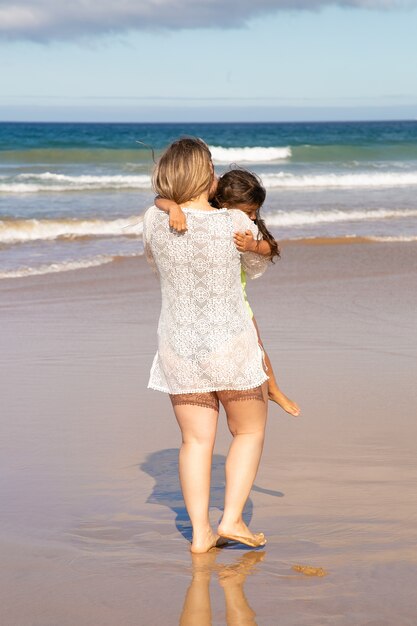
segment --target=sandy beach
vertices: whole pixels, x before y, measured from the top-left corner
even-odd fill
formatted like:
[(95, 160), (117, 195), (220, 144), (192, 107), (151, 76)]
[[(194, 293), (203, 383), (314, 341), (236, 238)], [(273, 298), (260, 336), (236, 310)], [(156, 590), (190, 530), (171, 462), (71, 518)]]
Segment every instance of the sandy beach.
[[(192, 559), (189, 551), (190, 527), (177, 479), (177, 456), (181, 438), (167, 396), (147, 389), (149, 370), (156, 347), (156, 328), (160, 302), (159, 285), (143, 258), (125, 259), (94, 268), (0, 281), (1, 492), (1, 622), (7, 626), (119, 626), (255, 624), (266, 626), (411, 626), (417, 622), (417, 473), (416, 452), (417, 430), (417, 247), (416, 243), (336, 243), (332, 245), (282, 244), (282, 259), (262, 278), (249, 284), (247, 293), (282, 389), (302, 406), (302, 417), (292, 418), (276, 406), (270, 406), (266, 442), (260, 469), (246, 509), (246, 520), (254, 531), (263, 531), (269, 539), (265, 550), (254, 550), (236, 544)], [(214, 457), (211, 514), (214, 525), (220, 518), (224, 488), (223, 467), (230, 440), (222, 413)], [(325, 569), (327, 576), (307, 576), (292, 569), (295, 564)]]

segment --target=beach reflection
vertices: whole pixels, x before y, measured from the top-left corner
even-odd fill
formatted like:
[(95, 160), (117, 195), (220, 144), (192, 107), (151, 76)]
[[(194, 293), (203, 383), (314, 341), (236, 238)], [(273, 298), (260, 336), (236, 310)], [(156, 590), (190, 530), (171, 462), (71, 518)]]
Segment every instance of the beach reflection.
[(244, 592), (244, 584), (248, 575), (256, 571), (256, 565), (265, 558), (265, 551), (255, 551), (246, 552), (229, 564), (223, 565), (216, 562), (221, 549), (215, 549), (205, 554), (191, 554), (192, 562), (192, 579), (186, 593), (184, 604), (179, 622), (179, 626), (211, 626), (212, 622), (210, 587), (212, 576), (215, 575), (224, 592), (226, 620), (227, 626), (248, 626), (257, 625), (255, 611), (250, 607)]

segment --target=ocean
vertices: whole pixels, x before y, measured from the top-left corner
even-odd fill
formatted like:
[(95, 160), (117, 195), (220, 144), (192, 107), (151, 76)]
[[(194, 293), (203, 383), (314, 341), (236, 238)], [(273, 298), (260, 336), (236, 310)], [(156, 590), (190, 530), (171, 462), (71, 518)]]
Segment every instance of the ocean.
[(0, 279), (72, 270), (112, 262), (122, 257), (143, 255), (141, 220), (143, 213), (153, 200), (151, 181), (153, 150), (156, 156), (174, 139), (185, 135), (200, 136), (210, 145), (216, 170), (219, 175), (235, 164), (255, 172), (261, 177), (267, 190), (267, 198), (262, 211), (266, 222), (278, 240), (365, 238), (374, 241), (417, 241), (417, 121), (393, 121), (389, 122), (152, 124), (0, 123)]

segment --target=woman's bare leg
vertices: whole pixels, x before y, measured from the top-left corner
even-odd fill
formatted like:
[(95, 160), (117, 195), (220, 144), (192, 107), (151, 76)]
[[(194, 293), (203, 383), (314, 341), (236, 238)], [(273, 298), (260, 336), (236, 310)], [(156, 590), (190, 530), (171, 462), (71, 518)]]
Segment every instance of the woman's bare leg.
[(179, 476), (185, 505), (191, 521), (193, 530), (193, 536), (191, 551), (195, 553), (206, 552), (217, 543), (218, 536), (213, 533), (209, 519), (209, 504), (212, 455), (215, 441), (218, 417), (218, 411), (209, 408), (192, 405), (174, 405), (174, 410), (182, 435), (182, 443), (179, 454)]
[(223, 516), (218, 529), (219, 534), (225, 536), (236, 535), (256, 539), (255, 535), (250, 531), (244, 522), (242, 516), (244, 507), (250, 493), (259, 465), (263, 447), (267, 415), (268, 398), (266, 381), (262, 387), (263, 400), (253, 399), (230, 401), (224, 401), (220, 391), (219, 396), (226, 410), (228, 426), (233, 438), (228, 454), (225, 467), (226, 478), (225, 503)]
[(268, 396), (270, 400), (275, 402), (288, 413), (294, 416), (298, 416), (300, 413), (300, 407), (293, 401), (285, 395), (279, 387), (273, 370), (272, 364), (261, 340), (258, 326), (256, 322), (255, 318), (251, 318), (256, 329), (259, 343), (264, 351), (264, 358), (267, 369), (267, 373), (269, 377), (268, 384)]

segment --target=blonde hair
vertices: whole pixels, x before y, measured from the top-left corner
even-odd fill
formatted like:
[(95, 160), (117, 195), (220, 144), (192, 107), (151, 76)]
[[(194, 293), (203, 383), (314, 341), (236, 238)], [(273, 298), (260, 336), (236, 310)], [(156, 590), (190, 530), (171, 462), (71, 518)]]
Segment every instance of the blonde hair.
[(198, 197), (205, 192), (209, 192), (213, 181), (214, 173), (210, 151), (206, 143), (198, 138), (182, 138), (172, 143), (161, 156), (154, 170), (152, 182), (155, 192), (162, 197), (174, 201), (178, 204), (184, 203)]

